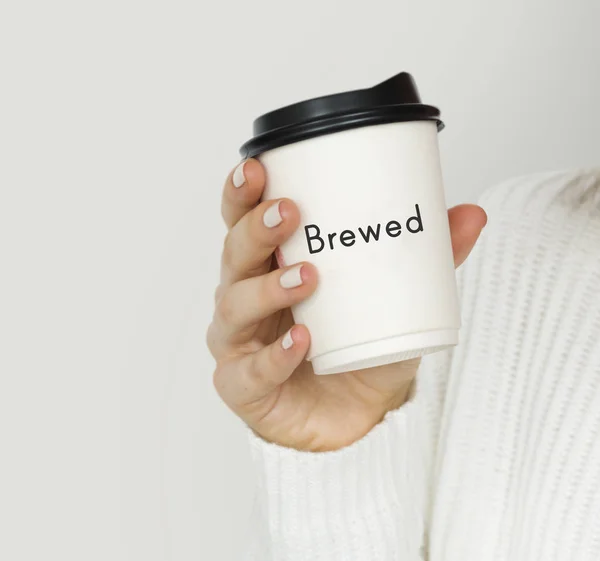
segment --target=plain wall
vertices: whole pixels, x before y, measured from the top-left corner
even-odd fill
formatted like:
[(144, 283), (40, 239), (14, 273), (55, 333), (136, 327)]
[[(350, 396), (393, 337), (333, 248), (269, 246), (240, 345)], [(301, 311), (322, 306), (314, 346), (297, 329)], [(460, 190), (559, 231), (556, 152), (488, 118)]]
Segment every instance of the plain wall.
[(252, 119), (264, 111), (308, 97), (371, 85), (403, 69), (414, 74), (424, 101), (440, 106), (447, 126), (440, 137), (449, 203), (475, 201), (483, 189), (513, 174), (599, 164), (600, 4), (595, 0), (411, 1), (163, 1), (45, 2), (2, 2), (0, 21), (0, 559), (20, 560), (231, 561), (241, 559), (252, 495), (253, 476), (243, 425), (220, 403), (212, 388), (213, 363), (204, 345), (204, 333), (211, 316), (223, 231), (219, 214), (220, 189), (227, 172), (238, 160), (237, 148), (250, 135)]

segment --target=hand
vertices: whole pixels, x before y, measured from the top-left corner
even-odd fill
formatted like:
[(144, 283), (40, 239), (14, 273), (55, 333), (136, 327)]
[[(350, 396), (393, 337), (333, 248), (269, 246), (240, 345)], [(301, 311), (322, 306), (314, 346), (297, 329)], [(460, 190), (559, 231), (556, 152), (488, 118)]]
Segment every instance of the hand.
[[(407, 400), (419, 363), (419, 359), (369, 369), (324, 376), (315, 376), (310, 362), (304, 360), (311, 339), (306, 326), (294, 325), (290, 307), (312, 295), (318, 281), (317, 269), (309, 263), (296, 264), (282, 269), (276, 268), (273, 251), (297, 229), (300, 220), (299, 211), (292, 201), (287, 199), (259, 202), (265, 183), (265, 171), (257, 160), (247, 160), (243, 166), (230, 174), (224, 187), (222, 213), (229, 230), (223, 250), (220, 286), (216, 290), (214, 317), (207, 334), (207, 343), (218, 364), (213, 378), (215, 387), (226, 404), (263, 438), (287, 447), (311, 451), (335, 450), (355, 442), (379, 423), (387, 412), (400, 406)], [(462, 205), (449, 210), (449, 218), (455, 264), (460, 265), (469, 254), (487, 220), (485, 212), (476, 205)]]

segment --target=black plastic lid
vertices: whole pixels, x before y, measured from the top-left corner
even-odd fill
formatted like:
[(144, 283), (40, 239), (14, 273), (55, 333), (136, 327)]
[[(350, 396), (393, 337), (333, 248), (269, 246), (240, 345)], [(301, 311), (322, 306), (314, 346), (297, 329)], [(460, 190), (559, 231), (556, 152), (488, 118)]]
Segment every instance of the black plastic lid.
[(268, 150), (310, 138), (358, 127), (396, 122), (429, 120), (437, 122), (438, 132), (445, 127), (440, 118), (440, 111), (435, 107), (422, 104), (415, 82), (409, 73), (403, 72), (371, 88), (346, 92), (317, 98), (301, 102), (264, 114), (255, 120), (253, 126), (254, 137), (241, 147), (240, 152), (243, 158), (254, 157)]

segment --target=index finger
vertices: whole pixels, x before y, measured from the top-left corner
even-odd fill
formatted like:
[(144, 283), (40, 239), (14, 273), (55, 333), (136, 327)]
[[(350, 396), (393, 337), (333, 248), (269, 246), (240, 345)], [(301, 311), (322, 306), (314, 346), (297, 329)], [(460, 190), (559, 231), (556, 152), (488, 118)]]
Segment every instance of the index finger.
[(221, 207), (222, 216), (229, 230), (248, 212), (259, 202), (263, 192), (265, 184), (265, 172), (263, 167), (255, 158), (242, 161), (229, 175), (224, 186)]

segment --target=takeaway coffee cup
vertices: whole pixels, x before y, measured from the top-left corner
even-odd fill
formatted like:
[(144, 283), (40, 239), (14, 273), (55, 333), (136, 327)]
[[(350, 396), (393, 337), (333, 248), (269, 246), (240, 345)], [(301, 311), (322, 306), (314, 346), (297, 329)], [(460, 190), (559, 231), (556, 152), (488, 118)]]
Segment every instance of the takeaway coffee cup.
[(316, 98), (267, 113), (254, 121), (254, 137), (240, 148), (243, 158), (257, 157), (266, 168), (265, 200), (288, 197), (298, 205), (302, 222), (293, 236), (278, 249), (277, 256), (280, 266), (309, 261), (317, 267), (320, 285), (312, 296), (292, 309), (295, 322), (305, 324), (312, 335), (308, 358), (317, 374), (330, 374), (397, 362), (441, 350), (458, 343), (460, 320), (455, 274), (441, 170), (437, 134), (444, 127), (437, 108), (422, 104), (411, 74), (401, 73), (375, 87)]

